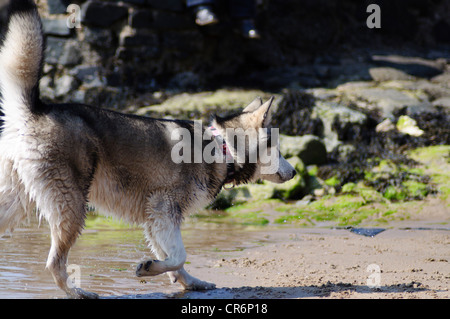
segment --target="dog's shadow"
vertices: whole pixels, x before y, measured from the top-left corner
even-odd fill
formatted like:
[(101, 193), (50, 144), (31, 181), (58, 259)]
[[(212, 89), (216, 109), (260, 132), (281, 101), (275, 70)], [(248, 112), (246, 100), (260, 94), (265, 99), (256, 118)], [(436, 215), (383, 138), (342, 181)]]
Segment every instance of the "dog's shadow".
[(159, 293), (155, 293), (131, 295), (101, 297), (107, 299), (293, 299), (300, 298), (329, 297), (344, 298), (354, 293), (361, 294), (405, 293), (413, 293), (423, 291), (430, 291), (420, 283), (414, 282), (408, 283), (382, 286), (373, 288), (363, 285), (357, 285), (346, 283), (329, 283), (318, 286), (314, 285), (308, 286), (284, 287), (257, 287), (219, 288), (213, 290), (203, 291), (183, 291), (169, 294)]

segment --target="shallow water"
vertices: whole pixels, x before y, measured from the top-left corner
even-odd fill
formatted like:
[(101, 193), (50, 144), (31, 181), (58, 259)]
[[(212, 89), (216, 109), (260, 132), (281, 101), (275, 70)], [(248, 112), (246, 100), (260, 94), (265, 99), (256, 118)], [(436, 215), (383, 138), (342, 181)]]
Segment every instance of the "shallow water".
[[(74, 264), (80, 267), (80, 284), (82, 289), (98, 293), (103, 297), (150, 298), (161, 298), (176, 297), (180, 292), (181, 288), (178, 284), (172, 285), (166, 275), (161, 275), (154, 277), (135, 277), (136, 266), (140, 261), (152, 258), (150, 251), (147, 246), (141, 228), (121, 229), (86, 229), (71, 250), (69, 257), (69, 264)], [(38, 226), (36, 222), (28, 226), (17, 229), (9, 236), (0, 238), (0, 298), (65, 298), (65, 294), (56, 287), (50, 274), (45, 268), (46, 260), (50, 246), (50, 233), (47, 225)], [(261, 240), (252, 238), (252, 232), (237, 226), (209, 224), (203, 224), (199, 227), (192, 224), (188, 224), (183, 227), (183, 238), (188, 254), (187, 264), (189, 268), (190, 261), (197, 257), (206, 256), (212, 252), (240, 250), (261, 244)]]
[[(70, 252), (69, 263), (79, 265), (81, 288), (98, 294), (104, 298), (152, 298), (157, 299), (176, 298), (197, 299), (246, 298), (246, 287), (239, 287), (240, 283), (226, 284), (221, 286), (241, 288), (220, 288), (205, 292), (183, 292), (179, 284), (171, 284), (167, 275), (137, 278), (134, 271), (139, 262), (153, 258), (147, 246), (141, 229), (113, 225), (89, 225)], [(50, 236), (48, 226), (33, 223), (29, 226), (16, 229), (12, 236), (0, 238), (0, 299), (9, 298), (66, 298), (65, 294), (56, 287), (50, 274), (45, 268), (46, 260), (50, 246)], [(276, 243), (281, 233), (285, 235), (295, 228), (276, 226), (247, 227), (234, 224), (201, 222), (197, 219), (188, 219), (183, 226), (182, 234), (188, 255), (186, 269), (200, 278), (202, 273), (208, 268), (215, 267), (214, 261), (235, 254), (250, 252), (252, 248), (272, 243)], [(389, 231), (393, 227), (406, 233), (410, 230), (450, 230), (441, 223), (421, 222), (403, 222), (388, 226), (382, 236), (395, 240), (399, 233)], [(323, 224), (322, 227), (301, 229), (303, 234), (343, 233), (352, 231), (352, 227), (332, 227)], [(305, 296), (305, 291), (296, 288), (292, 290), (292, 297)], [(376, 228), (358, 228), (366, 231), (381, 230)], [(277, 296), (278, 287), (275, 287), (273, 297)], [(250, 298), (259, 298), (258, 291)]]

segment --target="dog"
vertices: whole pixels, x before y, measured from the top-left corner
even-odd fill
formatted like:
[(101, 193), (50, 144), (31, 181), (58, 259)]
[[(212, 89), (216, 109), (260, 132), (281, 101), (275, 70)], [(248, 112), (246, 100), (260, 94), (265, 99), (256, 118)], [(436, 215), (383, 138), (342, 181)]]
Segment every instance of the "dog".
[[(279, 183), (290, 180), (297, 172), (281, 155), (276, 143), (268, 143), (271, 139), (269, 124), (273, 97), (265, 103), (258, 97), (242, 111), (226, 117), (214, 116), (210, 126), (201, 126), (198, 130), (194, 121), (158, 119), (125, 114), (84, 104), (45, 104), (39, 97), (39, 82), (43, 66), (45, 45), (41, 22), (35, 3), (31, 0), (15, 0), (10, 2), (7, 30), (0, 51), (0, 75), (1, 109), (4, 115), (0, 140), (0, 233), (10, 231), (34, 211), (50, 223), (51, 245), (46, 265), (56, 284), (70, 298), (98, 298), (97, 294), (83, 290), (70, 284), (66, 268), (69, 251), (84, 228), (88, 205), (92, 205), (101, 212), (142, 226), (151, 250), (158, 260), (148, 260), (137, 265), (136, 276), (154, 276), (167, 272), (172, 282), (178, 282), (187, 290), (215, 289), (215, 285), (195, 278), (187, 273), (183, 266), (186, 259), (180, 228), (184, 217), (199, 208), (204, 207), (216, 197), (226, 183), (241, 184), (264, 179)], [(225, 150), (232, 160), (214, 161), (198, 160), (177, 162), (173, 160), (175, 145), (189, 147), (183, 150), (184, 155), (199, 149), (203, 151), (212, 144), (215, 156)], [(260, 160), (250, 161), (253, 153), (266, 147), (277, 162), (275, 170), (263, 170), (272, 164)], [(248, 135), (244, 138), (246, 142), (240, 153), (231, 141), (240, 137), (246, 131), (251, 131), (256, 142), (251, 144)], [(192, 138), (182, 143), (172, 138), (175, 131), (189, 132)], [(199, 136), (201, 141), (194, 146), (187, 142), (196, 141)], [(210, 136), (210, 140), (205, 140), (204, 135)], [(233, 130), (237, 136), (230, 135)]]

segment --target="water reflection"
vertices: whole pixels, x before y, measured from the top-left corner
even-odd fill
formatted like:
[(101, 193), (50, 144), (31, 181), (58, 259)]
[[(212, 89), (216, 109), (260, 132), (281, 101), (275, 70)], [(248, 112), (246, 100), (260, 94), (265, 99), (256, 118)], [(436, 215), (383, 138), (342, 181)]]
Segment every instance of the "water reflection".
[[(70, 252), (69, 263), (79, 265), (81, 272), (81, 288), (98, 293), (103, 297), (123, 296), (129, 298), (139, 298), (143, 296), (155, 298), (171, 298), (180, 292), (180, 286), (171, 284), (167, 276), (163, 275), (152, 277), (139, 278), (135, 276), (135, 269), (138, 262), (152, 257), (140, 228), (120, 228), (114, 229), (86, 229)], [(0, 298), (64, 298), (65, 294), (56, 287), (50, 274), (45, 268), (46, 260), (50, 246), (50, 233), (47, 225), (39, 225), (33, 223), (26, 227), (16, 229), (11, 236), (0, 238)], [(207, 256), (214, 252), (240, 250), (261, 244), (258, 240), (252, 239), (252, 233), (240, 227), (225, 225), (209, 224), (195, 225), (188, 222), (183, 228), (183, 238), (188, 254), (188, 264), (198, 256)]]

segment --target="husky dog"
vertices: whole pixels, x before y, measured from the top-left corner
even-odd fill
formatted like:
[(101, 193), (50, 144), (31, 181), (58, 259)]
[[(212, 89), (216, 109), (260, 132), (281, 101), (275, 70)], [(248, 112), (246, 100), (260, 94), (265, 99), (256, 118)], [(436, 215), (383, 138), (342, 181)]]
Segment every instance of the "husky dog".
[(264, 179), (279, 183), (289, 180), (297, 173), (279, 153), (277, 146), (269, 151), (277, 153), (278, 167), (272, 174), (264, 173), (259, 159), (255, 162), (247, 161), (251, 147), (245, 148), (246, 154), (240, 156), (227, 139), (227, 128), (255, 129), (258, 143), (267, 145), (270, 135), (264, 128), (268, 127), (272, 99), (264, 103), (258, 98), (238, 114), (226, 117), (216, 116), (211, 123), (214, 128), (202, 127), (200, 134), (209, 133), (219, 148), (224, 144), (236, 160), (231, 162), (218, 161), (212, 162), (175, 163), (171, 158), (171, 151), (176, 143), (171, 137), (171, 131), (182, 128), (196, 135), (193, 121), (165, 120), (134, 116), (82, 104), (46, 104), (39, 99), (39, 81), (44, 58), (44, 41), (41, 22), (33, 0), (14, 0), (10, 2), (8, 27), (0, 51), (0, 76), (1, 108), (4, 114), (0, 142), (0, 233), (11, 230), (34, 210), (49, 222), (51, 234), (51, 246), (46, 265), (57, 285), (72, 298), (96, 298), (97, 294), (84, 291), (70, 284), (66, 268), (69, 251), (84, 227), (88, 203), (105, 213), (142, 226), (152, 252), (159, 259), (145, 261), (139, 264), (135, 273), (139, 276), (153, 276), (167, 272), (173, 282), (179, 282), (185, 289), (198, 290), (215, 288), (214, 284), (202, 281), (189, 275), (183, 267), (187, 256), (179, 230), (184, 216), (210, 203), (227, 181), (238, 184)]

